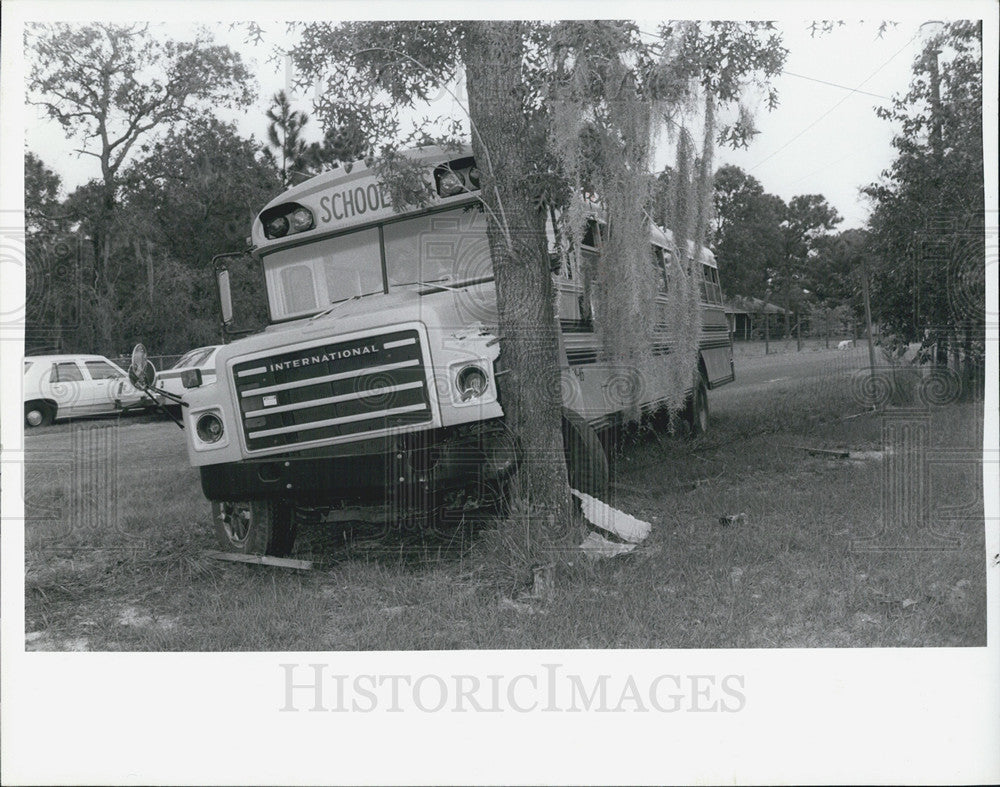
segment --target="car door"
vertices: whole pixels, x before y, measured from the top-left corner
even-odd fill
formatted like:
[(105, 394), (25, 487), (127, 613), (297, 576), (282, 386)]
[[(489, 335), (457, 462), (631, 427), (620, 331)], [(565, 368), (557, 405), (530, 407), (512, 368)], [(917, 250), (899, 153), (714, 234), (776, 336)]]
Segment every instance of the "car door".
[(85, 375), (80, 365), (74, 360), (54, 361), (47, 381), (43, 381), (43, 391), (56, 402), (58, 417), (82, 415), (89, 412), (90, 402), (90, 393), (85, 381)]
[(115, 402), (123, 375), (121, 371), (105, 360), (88, 360), (84, 362), (85, 370), (90, 379), (86, 382), (91, 397), (92, 413), (113, 412), (115, 408)]

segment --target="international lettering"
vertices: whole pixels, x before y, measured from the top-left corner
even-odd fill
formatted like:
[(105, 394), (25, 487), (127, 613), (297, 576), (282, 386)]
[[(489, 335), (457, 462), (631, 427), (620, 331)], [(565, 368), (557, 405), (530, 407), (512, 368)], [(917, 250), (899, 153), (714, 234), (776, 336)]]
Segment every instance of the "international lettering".
[(372, 344), (320, 354), (269, 364), (269, 370), (273, 372), (325, 363), (350, 357), (361, 356), (379, 351), (379, 346)]

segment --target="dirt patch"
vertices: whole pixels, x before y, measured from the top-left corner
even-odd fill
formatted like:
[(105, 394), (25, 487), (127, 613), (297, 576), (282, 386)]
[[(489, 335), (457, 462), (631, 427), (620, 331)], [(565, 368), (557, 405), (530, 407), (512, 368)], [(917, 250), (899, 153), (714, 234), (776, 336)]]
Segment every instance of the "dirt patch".
[(176, 618), (167, 616), (154, 616), (147, 611), (135, 606), (124, 606), (117, 619), (118, 625), (141, 628), (154, 628), (166, 631), (177, 629), (178, 622)]
[(25, 650), (29, 652), (48, 651), (66, 651), (83, 652), (91, 650), (89, 640), (84, 637), (71, 637), (65, 638), (54, 636), (49, 632), (43, 631), (36, 631), (25, 634)]

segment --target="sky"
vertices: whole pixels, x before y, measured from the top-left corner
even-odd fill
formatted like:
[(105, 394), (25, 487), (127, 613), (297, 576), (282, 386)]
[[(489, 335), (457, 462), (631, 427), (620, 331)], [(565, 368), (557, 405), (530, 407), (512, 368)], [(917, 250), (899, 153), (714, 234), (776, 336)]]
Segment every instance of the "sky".
[[(773, 81), (781, 101), (777, 109), (768, 113), (760, 92), (748, 92), (744, 100), (754, 112), (760, 133), (746, 150), (716, 149), (716, 164), (736, 164), (761, 181), (765, 189), (787, 200), (798, 194), (823, 194), (844, 218), (841, 229), (863, 226), (869, 207), (859, 194), (859, 188), (877, 179), (893, 158), (892, 125), (876, 116), (873, 108), (908, 90), (912, 63), (922, 44), (918, 26), (924, 17), (909, 18), (878, 37), (879, 21), (889, 18), (881, 14), (868, 21), (851, 21), (824, 36), (811, 37), (808, 18), (785, 18), (779, 23), (788, 55), (784, 73)], [(224, 117), (235, 121), (242, 133), (264, 139), (269, 98), (281, 88), (293, 96), (295, 108), (311, 113), (312, 92), (294, 92), (290, 69), (273, 52), (292, 43), (280, 21), (260, 21), (266, 32), (265, 41), (257, 46), (245, 43), (244, 34), (225, 23), (204, 22), (216, 39), (240, 51), (258, 80), (258, 103), (245, 113), (219, 112)], [(79, 143), (66, 139), (61, 128), (31, 106), (26, 111), (26, 146), (61, 175), (68, 190), (98, 175), (97, 159), (72, 152)], [(152, 28), (164, 36), (187, 38), (193, 30), (188, 23), (160, 23)], [(433, 106), (433, 113), (462, 113), (461, 101), (443, 92)], [(670, 141), (664, 137), (655, 162), (657, 169), (673, 158)], [(308, 139), (318, 139), (322, 131), (316, 117), (307, 128)], [(657, 21), (643, 14), (639, 22), (644, 31), (655, 32)], [(455, 92), (460, 100), (464, 94), (460, 85)]]

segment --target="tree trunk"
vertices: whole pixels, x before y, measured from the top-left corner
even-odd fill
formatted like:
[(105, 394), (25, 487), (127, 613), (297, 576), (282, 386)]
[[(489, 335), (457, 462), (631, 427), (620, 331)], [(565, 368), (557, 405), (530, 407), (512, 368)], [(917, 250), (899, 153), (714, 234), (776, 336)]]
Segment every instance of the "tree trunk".
[(544, 211), (536, 209), (524, 178), (510, 177), (510, 173), (531, 171), (521, 72), (524, 25), (514, 21), (470, 22), (463, 42), (473, 146), (477, 164), (483, 176), (481, 193), (488, 215), (488, 233), (496, 281), (501, 341), (499, 391), (506, 418), (518, 439), (524, 460), (519, 472), (518, 487), (538, 521), (532, 528), (533, 538), (539, 546), (560, 542), (571, 532), (572, 516), (567, 472), (563, 457), (558, 329), (554, 312), (554, 292), (549, 266)]

